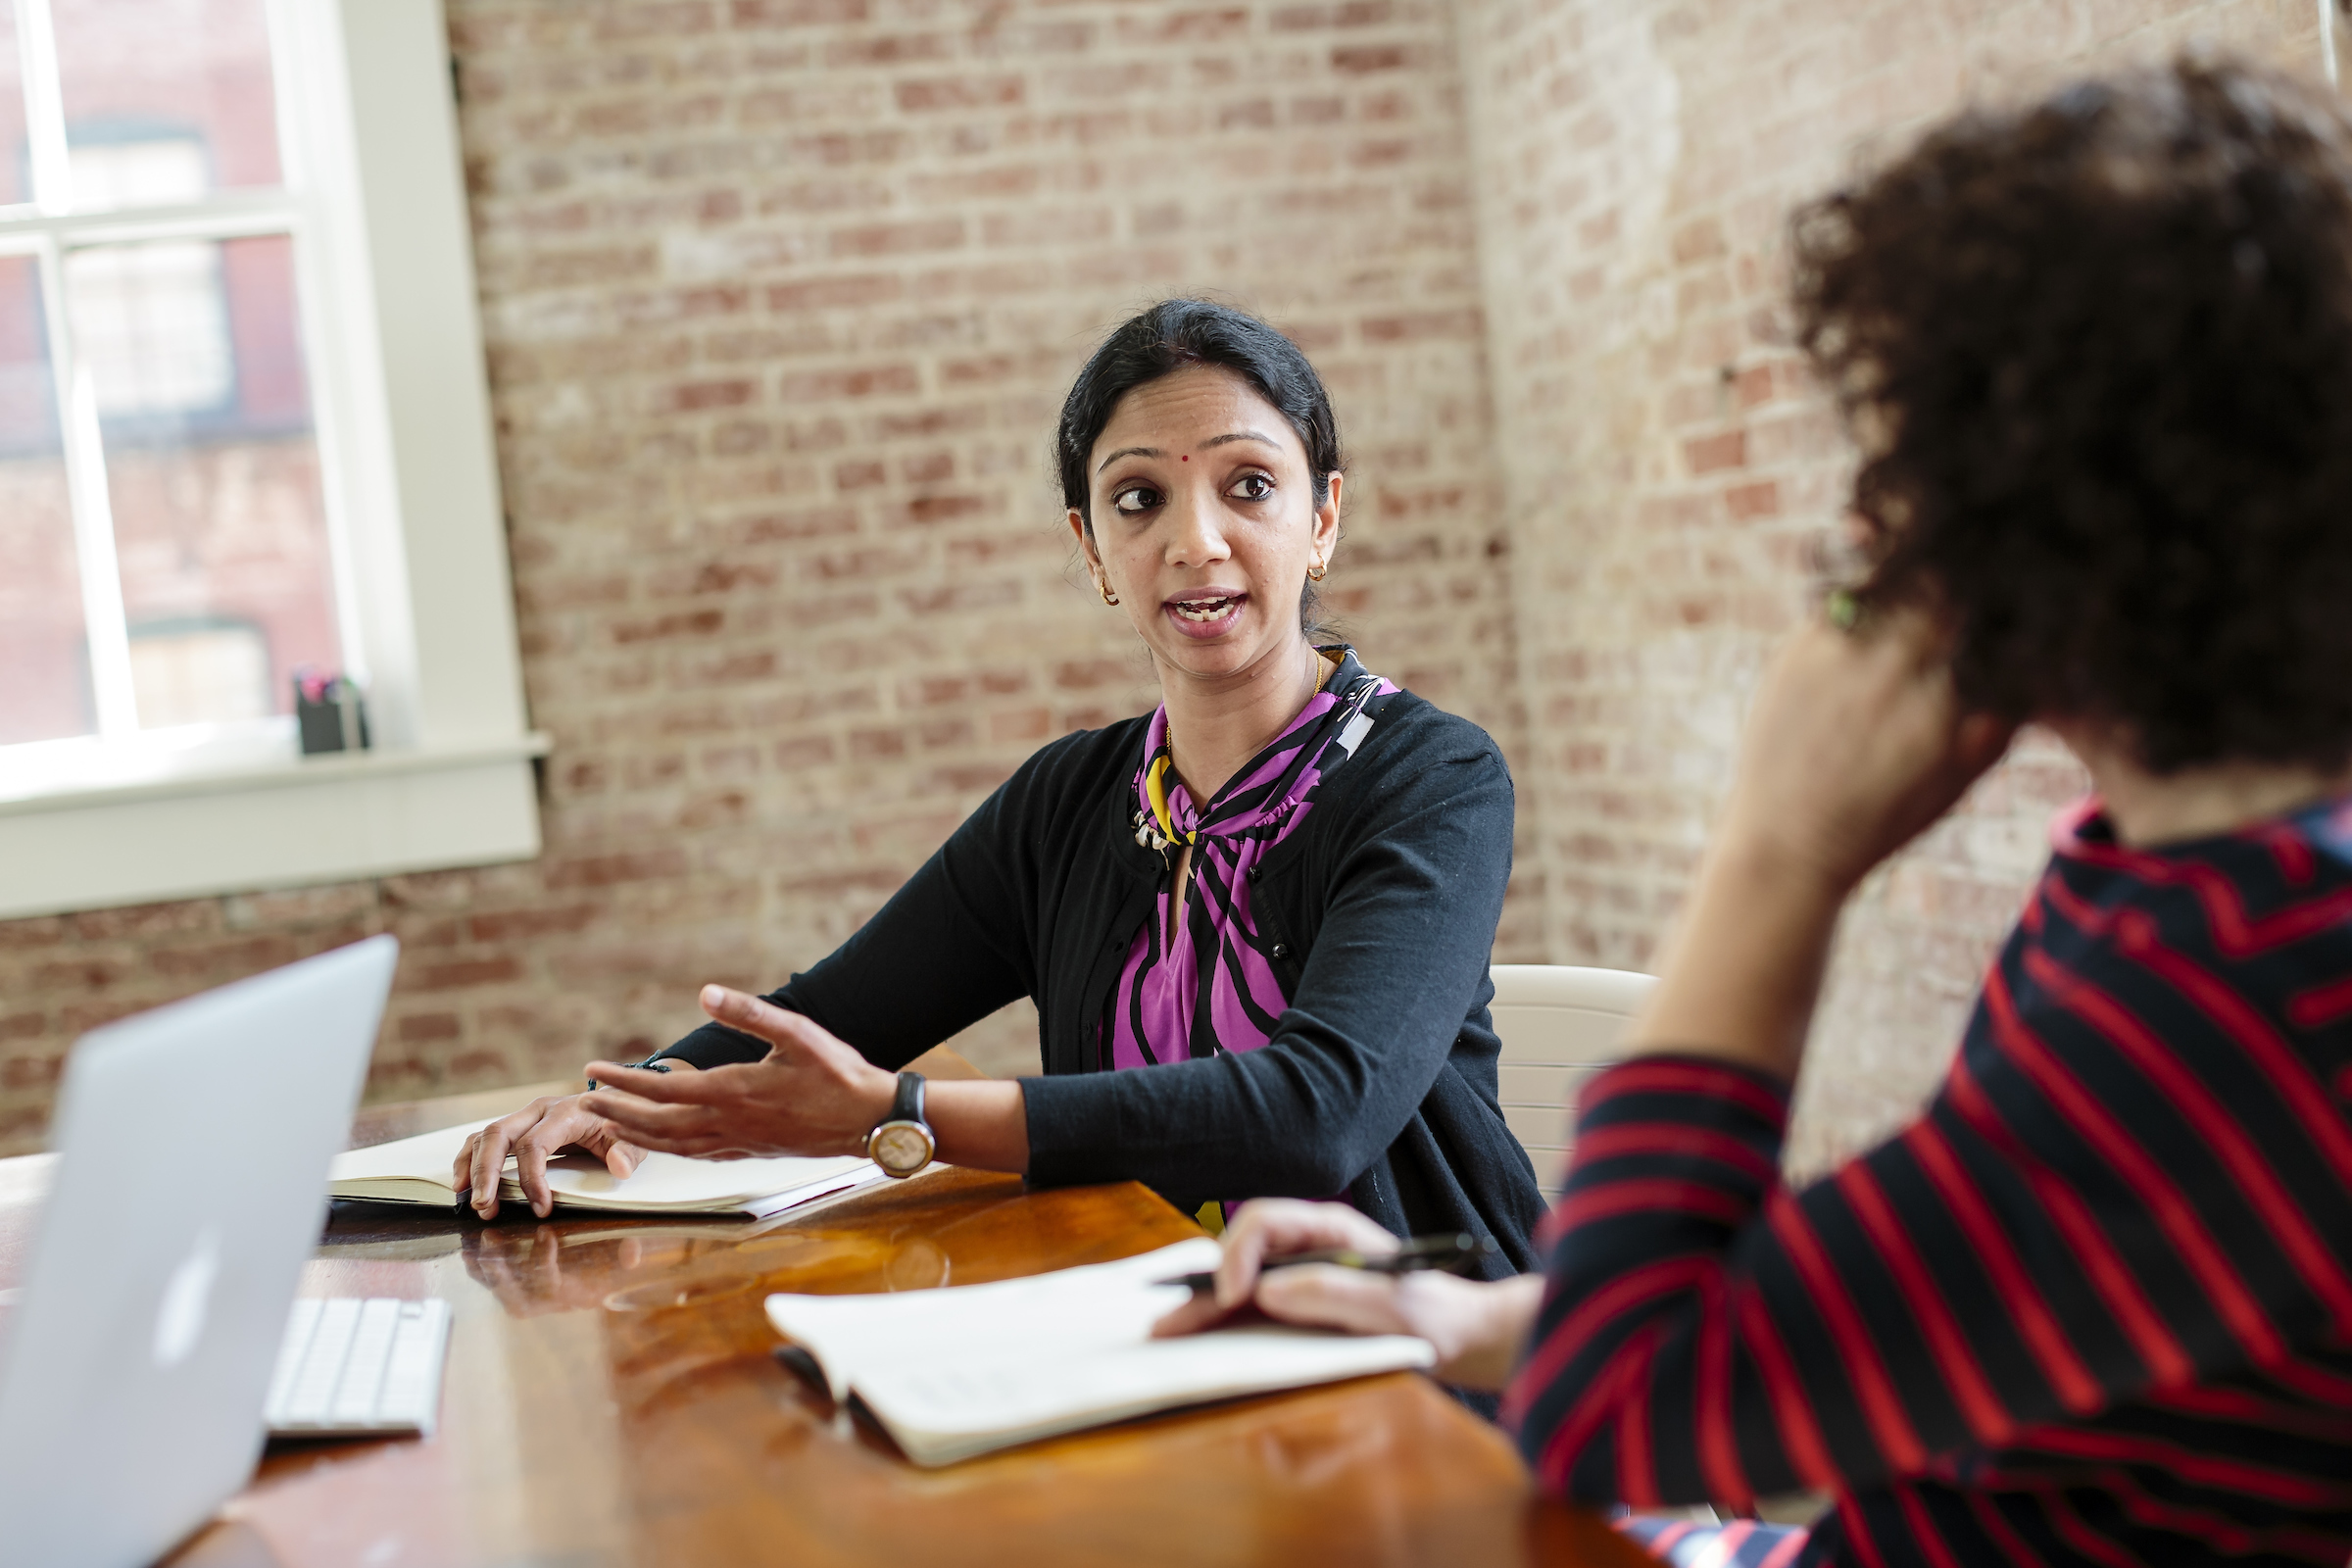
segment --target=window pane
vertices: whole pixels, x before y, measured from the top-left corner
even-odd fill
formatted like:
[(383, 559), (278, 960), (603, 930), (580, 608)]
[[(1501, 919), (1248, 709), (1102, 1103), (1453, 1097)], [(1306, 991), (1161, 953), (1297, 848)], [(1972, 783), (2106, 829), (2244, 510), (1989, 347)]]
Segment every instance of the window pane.
[(275, 185), (281, 177), (264, 0), (52, 0), (62, 97), (77, 205), (121, 205), (188, 199), (214, 189)]
[(95, 728), (76, 555), (44, 326), (38, 267), (29, 257), (0, 257), (0, 745), (87, 734)]
[(0, 0), (0, 205), (14, 205), (31, 200), (25, 184), (29, 166), (29, 151), (24, 114), (15, 9), (10, 0)]
[(67, 257), (68, 314), (100, 415), (136, 700), (142, 727), (226, 721), (290, 711), (292, 675), (299, 666), (339, 667), (328, 537), (294, 293), (292, 241), (282, 235), (219, 242), (174, 241), (88, 248)]
[(105, 417), (220, 415), (230, 407), (234, 387), (220, 243), (213, 241), (178, 241), (84, 251), (74, 259), (72, 318), (77, 354), (93, 371), (98, 413)]

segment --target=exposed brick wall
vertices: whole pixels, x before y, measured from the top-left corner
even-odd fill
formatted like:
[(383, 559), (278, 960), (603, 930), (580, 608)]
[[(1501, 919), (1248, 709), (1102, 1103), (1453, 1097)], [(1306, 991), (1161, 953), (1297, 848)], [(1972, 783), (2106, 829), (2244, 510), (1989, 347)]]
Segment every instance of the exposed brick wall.
[[(1833, 415), (1785, 346), (1783, 235), (1790, 208), (1964, 102), (2207, 40), (2312, 71), (2319, 65), (2316, 8), (2302, 0), (1797, 0), (1772, 6), (1576, 0), (1476, 0), (1464, 10), (1463, 48), (1477, 168), (1500, 467), (1505, 477), (1530, 739), (1521, 768), (1522, 835), (1545, 891), (1544, 946), (1550, 960), (1646, 968), (1682, 894), (1725, 784), (1746, 699), (1768, 650), (1806, 605), (1813, 548), (1840, 514), (1851, 461)], [(1918, 1103), (1941, 1072), (1979, 977), (2043, 857), (2047, 814), (2083, 782), (2062, 748), (2033, 738), (1949, 819), (1872, 880), (1845, 922), (1802, 1094), (1792, 1158), (1811, 1166), (1868, 1140)]]
[[(568, 1073), (590, 1054), (641, 1050), (693, 1024), (698, 982), (772, 983), (849, 934), (976, 802), (1039, 743), (1152, 702), (1148, 660), (1075, 571), (1044, 454), (1068, 378), (1103, 329), (1159, 295), (1209, 288), (1267, 315), (1302, 342), (1332, 385), (1356, 470), (1330, 594), (1373, 666), (1516, 743), (1516, 683), (1487, 416), (1484, 337), (1452, 11), (1429, 0), (1234, 4), (692, 0), (671, 4), (452, 0), (478, 266), (533, 721), (557, 737), (544, 787), (546, 854), (537, 863), (0, 925), (0, 1153), (36, 1144), (62, 1051), (88, 1024), (383, 928), (408, 945), (370, 1093), (381, 1099)], [(1034, 1063), (1034, 1019), (1012, 1008), (965, 1043), (994, 1067)]]
[[(547, 1077), (683, 1029), (696, 981), (771, 982), (852, 931), (974, 802), (1038, 743), (1149, 704), (1148, 663), (1073, 572), (1043, 455), (1065, 381), (1102, 328), (1161, 293), (1215, 288), (1293, 330), (1332, 381), (1356, 463), (1334, 590), (1372, 664), (1496, 732), (1520, 778), (1522, 858), (1499, 956), (1645, 966), (1689, 878), (1764, 650), (1803, 611), (1809, 543), (1836, 518), (1849, 455), (1781, 342), (1781, 227), (1789, 205), (1975, 91), (2212, 38), (2309, 69), (2318, 55), (2309, 0), (1788, 0), (1776, 6), (1634, 0), (1341, 0), (1191, 8), (1158, 0), (451, 0), (484, 311), (533, 720), (555, 733), (538, 863), (0, 924), (0, 1153), (36, 1143), (64, 1047), (88, 1024), (383, 928), (409, 944), (370, 1092), (381, 1098)], [(1915, 1102), (1938, 1071), (1980, 969), (2040, 858), (2046, 812), (2081, 781), (2046, 740), (1986, 780), (1961, 814), (1873, 881), (1845, 929), (1805, 1094), (1799, 1159), (1853, 1146)], [(1015, 1008), (964, 1042), (1000, 1070), (1031, 1059), (1033, 1023)]]

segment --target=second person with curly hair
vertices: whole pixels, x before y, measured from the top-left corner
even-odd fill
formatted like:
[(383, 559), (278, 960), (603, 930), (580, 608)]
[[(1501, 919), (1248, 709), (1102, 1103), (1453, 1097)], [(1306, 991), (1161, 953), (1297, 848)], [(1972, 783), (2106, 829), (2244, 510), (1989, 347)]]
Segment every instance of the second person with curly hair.
[[(1267, 1275), (1254, 1299), (1274, 1315), (1426, 1335), (1457, 1381), (1510, 1386), (1503, 1410), (1541, 1483), (1585, 1501), (1733, 1507), (1805, 1488), (1837, 1496), (1809, 1537), (1638, 1518), (1627, 1527), (1676, 1562), (1734, 1565), (2325, 1564), (2352, 1559), (2352, 118), (2329, 92), (2246, 69), (2192, 61), (1950, 122), (1893, 165), (1811, 209), (1796, 227), (1801, 340), (1853, 419), (1875, 568), (1838, 614), (1791, 639), (1757, 697), (1733, 788), (1629, 1058), (1588, 1084), (1544, 1282), (1391, 1281), (1305, 1268)], [(1992, 967), (1943, 1087), (1911, 1126), (1801, 1190), (1779, 1179), (1789, 1098), (1841, 906), (1871, 868), (1947, 810), (2028, 718), (2051, 728), (2086, 765), (2098, 792), (2058, 818), (2050, 863)], [(1248, 1299), (1264, 1251), (1389, 1242), (1332, 1204), (1251, 1206), (1230, 1231), (1220, 1300)]]

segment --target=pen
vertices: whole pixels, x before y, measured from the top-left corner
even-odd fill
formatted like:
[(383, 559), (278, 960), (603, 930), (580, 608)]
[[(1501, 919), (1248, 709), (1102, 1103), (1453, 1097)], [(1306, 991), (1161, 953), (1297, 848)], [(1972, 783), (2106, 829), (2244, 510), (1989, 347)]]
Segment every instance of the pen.
[[(1431, 1270), (1469, 1275), (1480, 1261), (1498, 1255), (1499, 1249), (1494, 1237), (1456, 1233), (1417, 1237), (1404, 1242), (1395, 1253), (1369, 1254), (1350, 1249), (1326, 1249), (1267, 1258), (1260, 1263), (1261, 1272), (1303, 1264), (1322, 1263), (1375, 1273), (1394, 1274)], [(1164, 1286), (1182, 1286), (1200, 1294), (1213, 1288), (1214, 1270), (1178, 1275), (1154, 1283)]]

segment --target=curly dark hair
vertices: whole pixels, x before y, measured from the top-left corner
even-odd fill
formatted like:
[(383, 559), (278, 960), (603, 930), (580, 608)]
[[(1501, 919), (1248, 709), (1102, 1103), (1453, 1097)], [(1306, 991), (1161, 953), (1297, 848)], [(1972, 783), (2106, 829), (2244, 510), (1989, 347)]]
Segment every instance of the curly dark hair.
[(2325, 91), (2239, 63), (2183, 57), (2168, 67), (2080, 83), (2027, 108), (1965, 113), (1895, 162), (1799, 212), (1792, 228), (1798, 341), (1838, 397), (1864, 449), (1853, 500), (1871, 537), (1863, 600), (1931, 602), (1952, 618), (1956, 679), (1967, 702), (2015, 717), (2077, 717), (2117, 724), (2144, 765), (2161, 774), (2224, 760), (2338, 768), (2352, 759), (2352, 122)]

